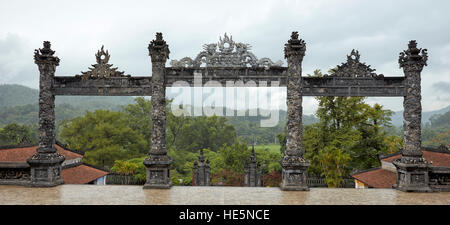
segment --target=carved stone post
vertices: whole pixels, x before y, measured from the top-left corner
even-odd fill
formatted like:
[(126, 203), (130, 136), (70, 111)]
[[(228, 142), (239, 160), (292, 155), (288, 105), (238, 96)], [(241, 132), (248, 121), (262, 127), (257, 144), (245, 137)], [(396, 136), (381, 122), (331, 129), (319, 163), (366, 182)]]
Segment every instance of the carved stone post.
[(35, 62), (38, 66), (40, 74), (39, 93), (39, 146), (36, 153), (31, 157), (27, 159), (27, 162), (30, 166), (31, 170), (31, 175), (30, 186), (36, 186), (49, 187), (58, 185), (64, 183), (61, 177), (61, 165), (65, 158), (56, 152), (55, 143), (55, 116), (54, 103), (55, 97), (52, 91), (52, 86), (56, 68), (59, 64), (59, 58), (52, 55), (56, 52), (52, 50), (50, 42), (46, 41), (44, 43), (44, 48), (35, 51), (34, 58)]
[(244, 185), (250, 187), (259, 187), (262, 185), (261, 178), (262, 170), (261, 172), (261, 167), (259, 163), (256, 158), (254, 148), (254, 143), (252, 146), (252, 154), (251, 154), (249, 162), (245, 162), (244, 169)]
[(170, 179), (170, 170), (169, 168), (172, 161), (167, 155), (165, 135), (166, 106), (165, 95), (165, 64), (170, 52), (168, 46), (164, 40), (163, 41), (162, 33), (157, 33), (155, 40), (151, 41), (148, 48), (152, 64), (152, 125), (151, 148), (148, 156), (143, 162), (146, 167), (146, 172), (147, 174), (145, 188), (169, 188), (173, 185)]
[(427, 50), (418, 49), (415, 39), (408, 43), (408, 49), (401, 53), (399, 59), (400, 68), (404, 68), (406, 92), (403, 103), (404, 109), (404, 148), (402, 152), (402, 157), (392, 162), (397, 167), (397, 183), (393, 186), (397, 189), (404, 191), (408, 191), (427, 192), (431, 191), (429, 184), (429, 179), (428, 172), (430, 165), (422, 156), (421, 145), (421, 115), (422, 111), (421, 104), (421, 72), (427, 61)]
[(302, 90), (301, 79), (302, 69), (301, 65), (306, 49), (305, 43), (302, 39), (298, 39), (298, 32), (293, 32), (291, 38), (285, 46), (285, 57), (287, 60), (288, 65), (287, 76), (287, 117), (286, 148), (284, 157), (282, 158), (280, 162), (282, 166), (282, 181), (280, 185), (282, 190), (309, 190), (306, 181), (306, 170), (310, 164), (303, 158), (302, 141)]
[(209, 160), (206, 160), (206, 163), (203, 154), (203, 150), (200, 150), (200, 155), (198, 158), (198, 162), (194, 162), (193, 173), (194, 180), (193, 181), (193, 186), (209, 186), (210, 184), (210, 167)]

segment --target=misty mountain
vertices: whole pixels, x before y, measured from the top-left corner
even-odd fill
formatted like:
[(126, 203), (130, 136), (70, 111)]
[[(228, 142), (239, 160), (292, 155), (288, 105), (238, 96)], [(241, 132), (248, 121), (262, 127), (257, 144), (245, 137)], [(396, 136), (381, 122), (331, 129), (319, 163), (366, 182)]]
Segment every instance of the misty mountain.
[[(447, 106), (447, 107), (437, 110), (434, 111), (422, 112), (422, 123), (424, 124), (430, 122), (430, 118), (434, 116), (445, 114), (445, 113), (450, 111), (450, 106)], [(403, 125), (403, 109), (402, 111), (398, 111), (394, 112), (392, 116), (391, 115), (392, 124), (397, 127)]]

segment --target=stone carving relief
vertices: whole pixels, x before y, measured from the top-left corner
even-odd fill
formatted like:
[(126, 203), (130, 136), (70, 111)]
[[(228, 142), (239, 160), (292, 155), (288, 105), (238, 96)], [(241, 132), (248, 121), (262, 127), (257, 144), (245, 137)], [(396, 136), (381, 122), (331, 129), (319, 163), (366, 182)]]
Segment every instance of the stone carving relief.
[(151, 180), (164, 180), (164, 176), (163, 175), (164, 171), (160, 170), (152, 170), (154, 171), (150, 171), (150, 176)]
[(35, 170), (35, 174), (36, 178), (46, 178), (48, 177), (48, 173), (47, 168), (43, 168), (41, 169), (37, 169)]
[(84, 72), (80, 72), (83, 74), (81, 75), (76, 75), (77, 77), (80, 76), (84, 79), (93, 79), (117, 77), (130, 77), (130, 75), (124, 75), (124, 72), (117, 71), (118, 67), (112, 68), (113, 64), (108, 64), (110, 57), (108, 50), (104, 51), (104, 47), (102, 44), (101, 50), (100, 50), (95, 54), (96, 58), (97, 64), (93, 64), (89, 69), (89, 71)]
[(28, 180), (30, 177), (30, 170), (28, 169), (18, 169), (8, 168), (6, 169), (0, 169), (0, 179), (11, 179)]
[(274, 63), (273, 61), (268, 58), (263, 58), (259, 59), (250, 51), (251, 47), (249, 44), (234, 42), (230, 34), (230, 38), (225, 32), (223, 39), (221, 36), (218, 43), (204, 44), (203, 47), (204, 50), (197, 55), (195, 59), (185, 57), (179, 60), (172, 60), (170, 63), (172, 67), (200, 68), (204, 62), (205, 67), (261, 67), (282, 66), (283, 62), (280, 60)]
[(290, 175), (289, 173), (288, 179), (288, 183), (291, 184), (295, 184), (302, 183), (302, 174), (300, 173), (291, 173)]
[(356, 78), (359, 77), (381, 77), (385, 76), (382, 74), (378, 74), (374, 73), (375, 69), (370, 68), (370, 66), (360, 62), (360, 55), (358, 51), (354, 49), (353, 49), (350, 54), (351, 55), (347, 55), (347, 62), (340, 65), (337, 65), (337, 68), (331, 70), (333, 71), (331, 75), (324, 75), (327, 76), (350, 77)]

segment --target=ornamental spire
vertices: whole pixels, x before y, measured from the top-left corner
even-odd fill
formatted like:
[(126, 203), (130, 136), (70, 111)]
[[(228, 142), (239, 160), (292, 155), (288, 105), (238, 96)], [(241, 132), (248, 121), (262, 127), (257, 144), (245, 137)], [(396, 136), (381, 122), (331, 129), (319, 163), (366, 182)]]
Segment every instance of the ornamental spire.
[(423, 66), (427, 66), (428, 55), (427, 54), (427, 49), (417, 48), (417, 45), (416, 40), (411, 40), (408, 45), (408, 49), (400, 53), (399, 60), (399, 64), (400, 68), (405, 67), (409, 65), (415, 65), (420, 67), (416, 69), (422, 70)]
[(75, 75), (77, 76), (81, 76), (83, 80), (90, 79), (107, 79), (115, 77), (130, 77), (130, 75), (125, 75), (123, 71), (117, 71), (118, 68), (113, 66), (112, 64), (108, 64), (110, 57), (108, 50), (104, 51), (104, 46), (102, 45), (101, 49), (97, 51), (95, 55), (97, 64), (92, 64), (92, 67), (89, 67), (89, 70), (85, 72), (81, 72), (81, 75)]
[(304, 54), (305, 56), (306, 46), (305, 41), (301, 39), (298, 39), (299, 35), (297, 31), (293, 31), (291, 35), (291, 39), (285, 44), (285, 48), (284, 50), (285, 54), (285, 58), (287, 59), (292, 56), (299, 56), (303, 58)]
[(148, 47), (149, 53), (151, 57), (152, 62), (166, 62), (167, 59), (169, 59), (169, 54), (170, 52), (168, 46), (164, 40), (163, 39), (162, 33), (158, 32), (156, 34), (156, 39), (151, 41), (151, 42)]
[(56, 52), (51, 49), (51, 43), (48, 41), (44, 41), (43, 44), (43, 48), (39, 49), (40, 50), (36, 49), (34, 55), (34, 59), (36, 64), (53, 64), (54, 66), (58, 66), (60, 61), (61, 60), (57, 57), (52, 55)]

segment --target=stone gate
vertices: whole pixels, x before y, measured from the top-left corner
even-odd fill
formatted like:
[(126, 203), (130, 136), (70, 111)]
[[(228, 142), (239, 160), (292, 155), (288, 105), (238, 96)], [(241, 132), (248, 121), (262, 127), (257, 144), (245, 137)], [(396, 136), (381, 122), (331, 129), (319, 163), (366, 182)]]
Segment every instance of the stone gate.
[(282, 66), (282, 61), (274, 62), (267, 58), (258, 59), (250, 50), (250, 45), (236, 42), (226, 35), (217, 43), (204, 45), (204, 50), (193, 59), (186, 57), (180, 60), (173, 60), (170, 67), (165, 66), (171, 52), (161, 33), (157, 33), (155, 38), (148, 46), (152, 67), (152, 76), (134, 76), (128, 75), (109, 64), (110, 54), (102, 48), (96, 54), (97, 62), (87, 71), (75, 76), (55, 76), (55, 71), (60, 61), (51, 48), (50, 42), (44, 42), (43, 48), (35, 51), (34, 58), (40, 73), (39, 106), (39, 147), (35, 155), (28, 159), (31, 169), (31, 186), (55, 186), (63, 183), (61, 176), (61, 163), (65, 158), (57, 154), (54, 146), (55, 140), (55, 95), (148, 96), (152, 96), (152, 125), (151, 148), (147, 157), (143, 162), (147, 169), (147, 180), (144, 188), (171, 188), (169, 168), (172, 162), (167, 153), (165, 138), (166, 111), (165, 90), (176, 82), (181, 81), (187, 86), (195, 86), (193, 81), (196, 76), (201, 75), (201, 82), (214, 81), (219, 85), (225, 85), (226, 81), (243, 82), (254, 81), (277, 82), (278, 85), (287, 87), (287, 117), (286, 150), (284, 156), (280, 162), (282, 166), (282, 181), (280, 186), (282, 190), (308, 190), (305, 173), (309, 163), (303, 158), (302, 139), (302, 96), (371, 96), (404, 97), (404, 148), (401, 158), (393, 163), (397, 168), (397, 181), (396, 188), (403, 191), (430, 191), (428, 173), (430, 164), (422, 157), (421, 146), (421, 72), (427, 61), (427, 49), (418, 49), (415, 41), (410, 41), (406, 50), (400, 54), (399, 63), (404, 72), (404, 76), (396, 77), (386, 77), (377, 73), (370, 66), (360, 62), (360, 53), (354, 50), (347, 57), (347, 61), (338, 66), (333, 74), (320, 77), (302, 77), (302, 62), (306, 49), (305, 41), (299, 38), (298, 32), (292, 32), (291, 37), (285, 45), (284, 52), (288, 67)]

